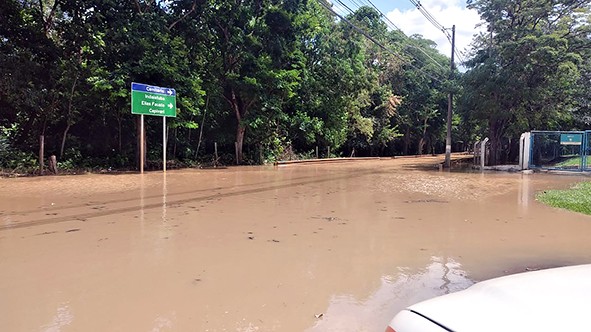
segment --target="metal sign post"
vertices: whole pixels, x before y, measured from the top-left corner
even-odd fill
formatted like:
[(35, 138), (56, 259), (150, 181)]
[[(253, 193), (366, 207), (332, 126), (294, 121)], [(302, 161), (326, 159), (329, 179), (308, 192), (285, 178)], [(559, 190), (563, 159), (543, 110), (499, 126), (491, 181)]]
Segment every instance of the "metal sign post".
[(144, 162), (145, 150), (144, 152), (145, 146), (144, 123), (144, 114), (140, 115), (140, 123), (141, 121), (140, 128), (140, 173), (142, 173), (143, 175), (144, 169)]
[(144, 115), (163, 116), (163, 171), (166, 172), (166, 117), (176, 117), (176, 91), (172, 88), (153, 86), (145, 84), (132, 82), (131, 87), (131, 113), (141, 115), (140, 136), (140, 173), (144, 172), (145, 142)]
[(166, 124), (166, 117), (163, 117), (163, 158), (163, 172), (166, 172), (166, 148), (167, 144), (166, 140), (167, 132), (166, 134), (167, 129)]

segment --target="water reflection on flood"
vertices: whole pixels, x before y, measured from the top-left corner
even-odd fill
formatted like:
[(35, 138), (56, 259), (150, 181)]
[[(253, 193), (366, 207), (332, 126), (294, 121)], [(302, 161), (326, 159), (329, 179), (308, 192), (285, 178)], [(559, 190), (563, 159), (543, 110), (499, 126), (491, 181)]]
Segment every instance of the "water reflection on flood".
[(410, 305), (435, 296), (446, 294), (467, 288), (474, 283), (467, 276), (460, 263), (451, 258), (431, 257), (431, 263), (424, 268), (415, 270), (407, 267), (399, 267), (396, 273), (380, 277), (380, 287), (367, 298), (360, 299), (350, 294), (339, 294), (332, 297), (326, 312), (313, 328), (308, 329), (307, 332), (332, 331), (352, 332), (371, 331), (382, 331), (396, 312)]
[(174, 328), (174, 322), (176, 319), (176, 312), (172, 312), (167, 315), (159, 316), (154, 320), (154, 325), (152, 329), (151, 328), (151, 332), (154, 332), (169, 331)]
[(530, 200), (534, 198), (530, 189), (531, 183), (530, 181), (531, 175), (522, 175), (520, 183), (520, 187), (519, 185), (518, 188), (517, 203), (523, 208), (527, 208), (529, 205)]
[(167, 174), (164, 172), (162, 176), (162, 223), (166, 223), (167, 221), (167, 196), (168, 192), (167, 179)]
[(57, 309), (57, 311), (51, 323), (41, 328), (42, 331), (47, 332), (60, 332), (65, 327), (71, 324), (74, 319), (74, 317), (70, 310), (68, 304), (61, 304)]

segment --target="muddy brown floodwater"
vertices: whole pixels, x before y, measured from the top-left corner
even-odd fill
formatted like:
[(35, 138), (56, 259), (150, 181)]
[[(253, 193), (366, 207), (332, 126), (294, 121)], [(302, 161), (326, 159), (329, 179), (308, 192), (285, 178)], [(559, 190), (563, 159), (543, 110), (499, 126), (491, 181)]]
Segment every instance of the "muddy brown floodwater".
[(535, 201), (535, 192), (549, 188), (564, 188), (589, 178), (543, 174), (473, 173), (439, 172), (426, 166), (436, 163), (436, 157), (323, 164), (306, 164), (281, 167), (246, 167), (211, 170), (183, 170), (141, 175), (90, 175), (10, 179), (0, 179), (0, 327), (5, 331), (382, 331), (395, 312), (417, 301), (466, 288), (476, 281), (530, 269), (591, 262), (591, 217), (545, 206)]

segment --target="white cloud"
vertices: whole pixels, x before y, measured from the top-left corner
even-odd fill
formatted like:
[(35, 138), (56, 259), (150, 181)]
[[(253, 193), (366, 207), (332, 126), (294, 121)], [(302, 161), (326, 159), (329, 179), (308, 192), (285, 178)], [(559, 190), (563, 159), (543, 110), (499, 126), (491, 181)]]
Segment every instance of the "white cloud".
[[(455, 23), (456, 29), (456, 48), (460, 51), (467, 55), (469, 51), (469, 45), (472, 41), (474, 35), (487, 30), (484, 25), (478, 27), (476, 26), (482, 22), (478, 14), (475, 10), (471, 10), (462, 5), (463, 1), (459, 0), (422, 0), (421, 4), (438, 22), (446, 28), (451, 28)], [(408, 35), (418, 34), (437, 43), (437, 49), (442, 53), (448, 56), (451, 56), (451, 45), (446, 36), (426, 19), (418, 9), (414, 8), (406, 10), (395, 9), (386, 15), (395, 25), (401, 29)]]

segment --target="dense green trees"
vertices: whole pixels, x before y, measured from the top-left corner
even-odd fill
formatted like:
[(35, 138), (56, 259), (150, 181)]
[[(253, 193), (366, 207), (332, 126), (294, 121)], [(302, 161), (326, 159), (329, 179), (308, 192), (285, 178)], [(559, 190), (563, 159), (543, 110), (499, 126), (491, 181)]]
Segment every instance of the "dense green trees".
[(479, 120), (483, 127), (487, 128), (492, 147), (491, 162), (496, 163), (507, 159), (508, 151), (502, 147), (502, 140), (510, 137), (517, 138), (521, 132), (529, 130), (588, 129), (589, 123), (581, 122), (584, 114), (588, 114), (591, 91), (589, 78), (591, 47), (590, 5), (588, 1), (580, 0), (535, 1), (523, 0), (472, 0), (467, 3), (479, 12), (488, 25), (489, 34), (481, 36), (474, 41), (475, 51), (474, 57), (467, 64), (470, 69), (463, 78), (464, 93), (462, 106), (468, 118)]
[[(45, 137), (46, 154), (56, 154), (63, 166), (93, 166), (134, 167), (137, 156), (138, 118), (130, 114), (130, 87), (131, 81), (177, 88), (178, 117), (169, 121), (169, 158), (187, 162), (211, 160), (213, 141), (218, 143), (225, 162), (234, 162), (235, 147), (239, 163), (259, 163), (298, 154), (312, 156), (316, 146), (324, 156), (329, 147), (333, 155), (386, 155), (443, 152), (448, 90), (453, 89), (459, 96), (460, 111), (454, 119), (454, 139), (469, 143), (478, 136), (489, 135), (495, 149), (495, 160), (501, 160), (501, 141), (529, 129), (582, 127), (590, 117), (591, 74), (589, 5), (585, 1), (565, 0), (557, 1), (473, 0), (468, 4), (479, 11), (493, 34), (477, 37), (467, 71), (453, 85), (449, 80), (448, 58), (438, 53), (432, 41), (390, 30), (375, 9), (363, 6), (343, 19), (337, 19), (322, 0), (184, 0), (167, 1), (59, 0), (4, 0), (0, 6), (0, 166), (34, 165), (41, 135)], [(147, 118), (148, 160), (158, 161), (162, 131), (158, 118)]]

